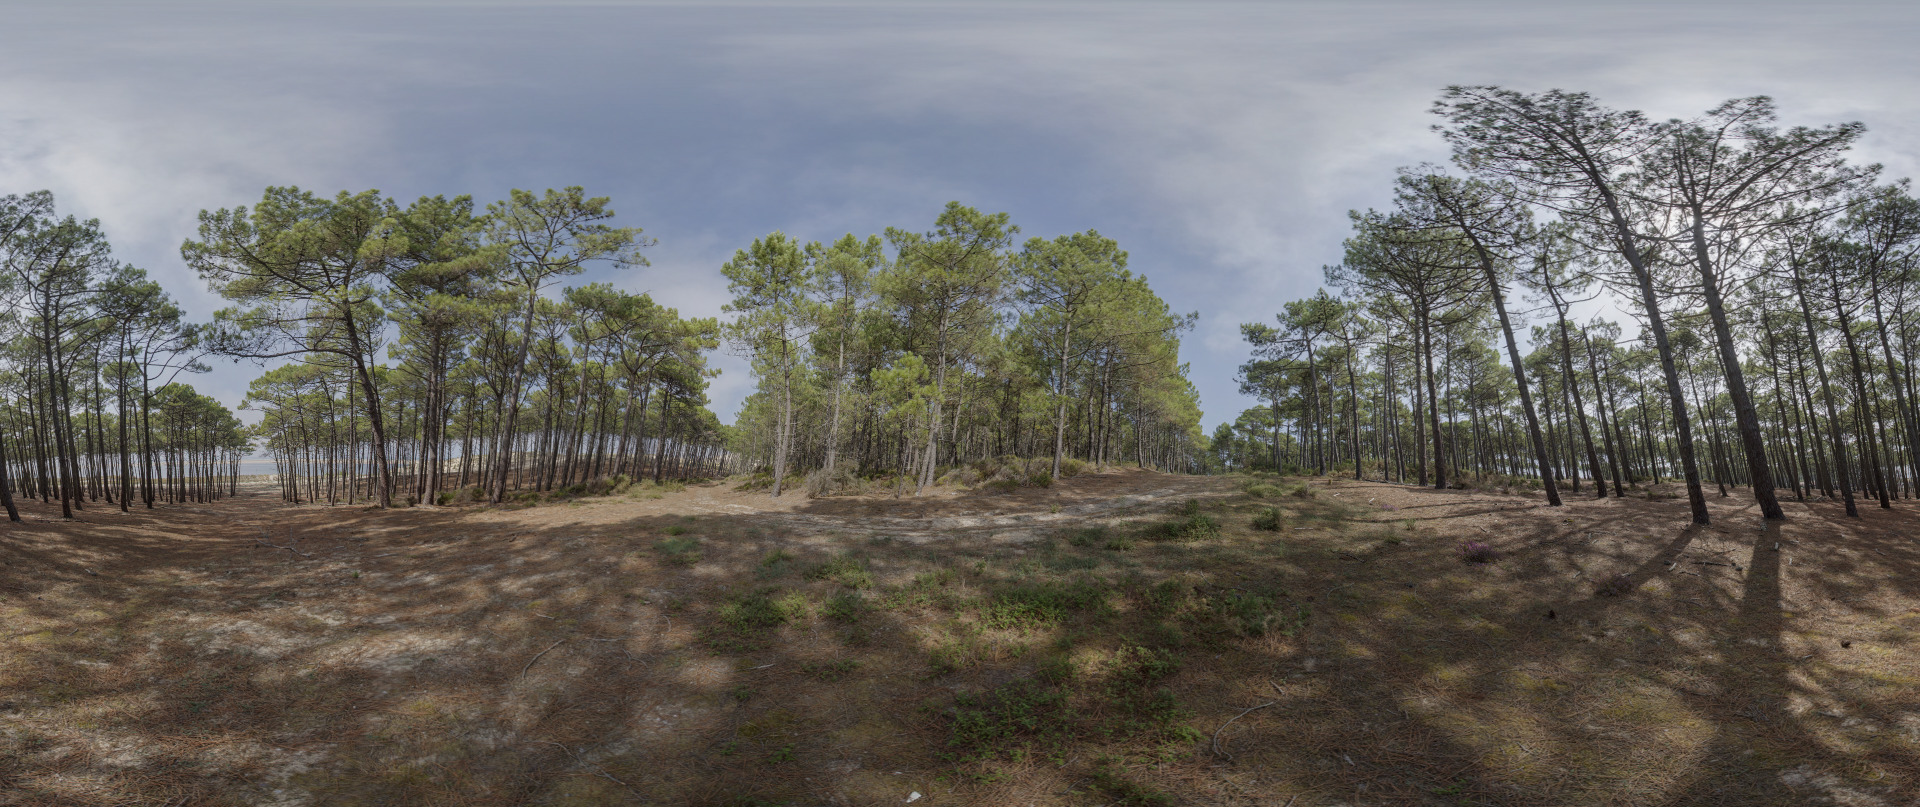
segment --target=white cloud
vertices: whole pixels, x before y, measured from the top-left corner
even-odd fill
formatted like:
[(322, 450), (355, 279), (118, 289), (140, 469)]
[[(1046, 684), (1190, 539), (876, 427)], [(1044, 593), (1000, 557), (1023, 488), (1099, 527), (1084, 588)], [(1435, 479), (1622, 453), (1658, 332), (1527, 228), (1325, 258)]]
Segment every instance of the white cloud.
[[(251, 201), (266, 183), (496, 195), (506, 187), (586, 183), (660, 238), (653, 265), (619, 279), (691, 314), (717, 315), (726, 295), (716, 269), (738, 245), (775, 228), (807, 239), (924, 225), (947, 198), (1008, 210), (1034, 226), (1096, 227), (1120, 240), (1177, 310), (1200, 309), (1204, 324), (1186, 345), (1211, 423), (1244, 407), (1231, 378), (1242, 355), (1236, 323), (1269, 319), (1284, 300), (1310, 293), (1338, 254), (1349, 208), (1384, 204), (1393, 167), (1446, 157), (1424, 111), (1442, 85), (1468, 82), (1590, 90), (1605, 102), (1664, 116), (1693, 114), (1729, 96), (1772, 93), (1793, 123), (1864, 119), (1872, 131), (1860, 152), (1900, 176), (1915, 170), (1920, 106), (1904, 86), (1920, 59), (1905, 40), (1918, 14), (1898, 6), (1662, 5), (1490, 3), (1464, 6), (1408, 2), (1340, 4), (925, 4), (688, 6), (614, 3), (588, 7), (444, 3), (210, 7), (199, 10), (41, 10), (16, 14), (0, 37), (0, 193), (52, 187), (70, 210), (102, 219), (124, 254), (149, 265), (201, 314), (215, 305), (172, 257), (199, 209)], [(714, 408), (728, 420), (751, 385), (740, 361), (719, 356)]]

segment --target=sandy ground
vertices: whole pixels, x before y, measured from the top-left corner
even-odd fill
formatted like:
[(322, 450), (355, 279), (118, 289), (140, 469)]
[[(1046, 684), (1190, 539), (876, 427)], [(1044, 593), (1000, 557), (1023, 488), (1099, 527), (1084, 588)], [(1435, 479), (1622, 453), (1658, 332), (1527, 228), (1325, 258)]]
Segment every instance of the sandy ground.
[[(1849, 522), (1832, 503), (1788, 503), (1789, 523), (1763, 526), (1743, 499), (1714, 499), (1715, 526), (1689, 527), (1684, 500), (1570, 498), (1559, 510), (1527, 497), (1320, 479), (1303, 494), (1247, 493), (1245, 480), (1113, 471), (1013, 493), (944, 490), (924, 498), (764, 496), (718, 484), (520, 509), (291, 506), (259, 487), (224, 502), (124, 514), (97, 503), (73, 523), (34, 503), (27, 523), (0, 528), (0, 804), (901, 804), (1115, 804), (1476, 804), (1920, 804), (1920, 558), (1911, 503)], [(1163, 647), (1183, 663), (1164, 684), (1198, 743), (1077, 737), (1059, 755), (955, 761), (950, 745), (955, 699), (1027, 679), (1054, 661), (1091, 671), (1134, 644)], [(980, 617), (1008, 588), (1055, 579), (1099, 582), (1106, 604), (1058, 625), (1001, 630)], [(1146, 606), (1164, 582), (1199, 606), (1256, 591), (1291, 623), (1251, 635), (1215, 638)], [(1091, 526), (1131, 535), (1191, 498), (1224, 529), (1207, 540), (1081, 545), (1066, 537)], [(798, 615), (767, 633), (728, 633), (730, 608), (759, 595), (791, 598)], [(833, 598), (854, 593), (880, 604), (857, 621), (833, 617)], [(811, 571), (853, 557), (872, 579), (857, 583)], [(1488, 543), (1497, 563), (1461, 563), (1462, 541)], [(1279, 507), (1283, 530), (1252, 530), (1252, 515)], [(1118, 770), (1141, 790), (1116, 789), (1096, 772)]]

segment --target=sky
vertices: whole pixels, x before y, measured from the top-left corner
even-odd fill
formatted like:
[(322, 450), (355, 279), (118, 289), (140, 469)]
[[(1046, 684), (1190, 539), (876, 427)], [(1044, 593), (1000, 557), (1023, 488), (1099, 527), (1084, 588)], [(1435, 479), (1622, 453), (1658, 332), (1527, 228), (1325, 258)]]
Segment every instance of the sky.
[[(1201, 315), (1181, 346), (1210, 429), (1255, 403), (1236, 391), (1235, 369), (1247, 357), (1238, 324), (1271, 319), (1285, 301), (1313, 294), (1349, 231), (1347, 210), (1388, 205), (1395, 168), (1448, 159), (1427, 108), (1450, 83), (1588, 91), (1607, 104), (1664, 118), (1693, 116), (1730, 97), (1773, 95), (1787, 124), (1867, 123), (1857, 158), (1904, 178), (1920, 167), (1920, 5), (1895, 3), (1339, 2), (866, 3), (440, 2), (0, 3), (0, 195), (52, 189), (63, 212), (100, 220), (120, 259), (149, 270), (199, 320), (222, 305), (179, 259), (200, 211), (255, 203), (269, 184), (328, 193), (376, 188), (398, 199), (470, 193), (483, 204), (517, 188), (584, 186), (657, 241), (647, 268), (594, 270), (577, 282), (608, 281), (694, 316), (718, 316), (729, 295), (718, 269), (735, 250), (776, 229), (809, 241), (898, 227), (925, 231), (948, 200), (1010, 215), (1028, 237), (1095, 229), (1117, 240), (1173, 310)], [(753, 385), (744, 362), (719, 352), (711, 405), (729, 423)], [(222, 361), (190, 384), (234, 407), (260, 367)]]

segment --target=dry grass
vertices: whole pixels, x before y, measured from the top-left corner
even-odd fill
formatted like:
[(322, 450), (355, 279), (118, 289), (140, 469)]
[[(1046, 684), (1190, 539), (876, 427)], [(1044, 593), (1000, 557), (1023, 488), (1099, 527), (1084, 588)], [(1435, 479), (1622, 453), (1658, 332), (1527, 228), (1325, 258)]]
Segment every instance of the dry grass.
[[(1920, 791), (1920, 554), (1909, 537), (1920, 520), (1908, 504), (1848, 524), (1830, 504), (1788, 504), (1790, 523), (1765, 529), (1741, 499), (1714, 500), (1716, 527), (1687, 529), (1684, 501), (1580, 500), (1553, 511), (1528, 498), (1339, 481), (1212, 479), (1125, 472), (1083, 476), (1045, 489), (769, 499), (717, 485), (510, 509), (286, 507), (264, 486), (233, 502), (131, 514), (91, 510), (72, 524), (33, 504), (29, 523), (0, 531), (0, 805), (902, 804), (915, 791), (921, 804), (1671, 805), (1912, 804)], [(1457, 549), (1466, 540), (1490, 544), (1499, 561), (1467, 565)]]

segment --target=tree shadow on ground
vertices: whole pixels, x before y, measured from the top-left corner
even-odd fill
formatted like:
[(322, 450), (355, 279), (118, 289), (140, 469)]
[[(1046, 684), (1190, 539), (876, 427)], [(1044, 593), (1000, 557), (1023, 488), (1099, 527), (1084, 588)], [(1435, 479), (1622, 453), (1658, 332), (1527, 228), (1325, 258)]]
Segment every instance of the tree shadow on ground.
[[(1907, 507), (1844, 521), (1831, 506), (1789, 504), (1790, 523), (1763, 527), (1739, 498), (1714, 502), (1715, 527), (1688, 527), (1684, 509), (1633, 500), (1585, 501), (1546, 511), (1527, 498), (1327, 481), (1322, 499), (1253, 500), (1224, 480), (1094, 478), (1053, 491), (1092, 498), (1175, 487), (1175, 494), (1041, 529), (964, 529), (941, 541), (909, 540), (861, 519), (872, 500), (811, 500), (777, 512), (633, 513), (613, 502), (503, 509), (385, 511), (281, 505), (267, 498), (4, 532), (0, 606), (17, 630), (0, 665), (0, 787), (12, 804), (254, 804), (301, 798), (324, 804), (791, 804), (972, 803), (1107, 804), (1129, 783), (1192, 803), (1461, 805), (1897, 803), (1920, 767), (1920, 706), (1913, 649), (1920, 566)], [(1060, 745), (963, 762), (952, 745), (956, 699), (1041, 680), (1067, 664), (1092, 710), (1113, 684), (1099, 672), (1127, 646), (1163, 651), (1183, 663), (1163, 684), (1200, 740), (1075, 734)], [(1097, 584), (1100, 596), (1044, 619), (1005, 621), (1010, 593)], [(1221, 526), (1218, 537), (1173, 539), (1166, 504), (1191, 497)], [(1470, 566), (1454, 552), (1459, 540), (1487, 541), (1502, 558)], [(1291, 515), (1280, 533), (1247, 528), (1253, 514), (1276, 505)], [(1358, 495), (1396, 498), (1392, 512), (1352, 501)], [(942, 502), (941, 518), (978, 512)]]

